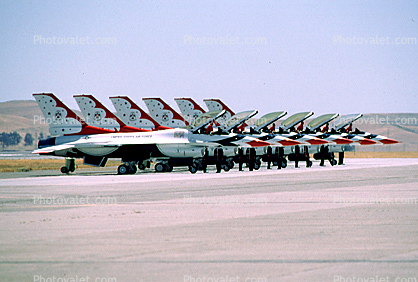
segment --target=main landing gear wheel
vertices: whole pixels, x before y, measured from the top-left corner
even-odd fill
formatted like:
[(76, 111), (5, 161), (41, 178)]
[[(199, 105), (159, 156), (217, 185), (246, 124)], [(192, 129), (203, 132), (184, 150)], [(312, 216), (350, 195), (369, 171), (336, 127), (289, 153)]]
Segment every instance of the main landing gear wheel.
[(137, 168), (134, 164), (133, 166), (129, 166), (128, 173), (131, 174), (135, 174), (137, 172)]
[(127, 165), (126, 165), (123, 164), (119, 166), (117, 170), (118, 174), (120, 175), (127, 174), (129, 169)]
[(286, 159), (284, 159), (282, 160), (280, 166), (281, 164), (281, 168), (286, 168), (287, 167), (287, 163)]
[(165, 170), (165, 166), (161, 163), (157, 163), (155, 166), (155, 171), (158, 172), (164, 172)]
[(197, 171), (197, 167), (194, 165), (190, 165), (189, 167), (189, 171), (193, 174), (195, 174)]
[(260, 159), (256, 159), (256, 161), (255, 161), (253, 166), (254, 170), (259, 170), (261, 166), (261, 162)]
[(335, 159), (331, 159), (333, 160), (330, 160), (330, 164), (333, 166), (334, 166), (338, 163), (337, 162)]
[(230, 168), (229, 166), (225, 164), (225, 165), (222, 166), (223, 170), (226, 172), (227, 172), (231, 169)]
[(69, 173), (69, 169), (67, 167), (63, 166), (64, 167), (61, 167), (60, 171), (62, 171), (60, 172), (64, 174)]
[(172, 172), (173, 168), (174, 167), (168, 164), (166, 164), (165, 167), (165, 172)]

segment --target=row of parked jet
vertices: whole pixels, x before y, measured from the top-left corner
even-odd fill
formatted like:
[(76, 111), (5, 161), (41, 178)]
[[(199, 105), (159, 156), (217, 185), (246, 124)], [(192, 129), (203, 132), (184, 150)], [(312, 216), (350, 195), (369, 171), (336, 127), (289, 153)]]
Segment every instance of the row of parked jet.
[[(66, 158), (66, 164), (61, 169), (62, 174), (75, 171), (75, 158), (82, 158), (85, 164), (104, 167), (109, 158), (120, 158), (122, 163), (117, 170), (118, 174), (134, 174), (139, 169), (143, 170), (153, 165), (156, 172), (169, 172), (178, 166), (187, 166), (191, 174), (200, 171), (206, 172), (209, 165), (216, 165), (216, 172), (229, 171), (236, 163), (242, 171), (244, 166), (251, 170), (258, 170), (265, 161), (269, 170), (273, 165), (279, 169), (286, 168), (288, 161), (293, 161), (298, 168), (300, 162), (306, 162), (307, 168), (312, 166), (311, 155), (324, 166), (326, 160), (332, 165), (342, 165), (344, 161), (344, 152), (347, 145), (365, 146), (381, 144), (385, 145), (399, 143), (394, 139), (353, 129), (353, 122), (362, 117), (362, 113), (343, 116), (334, 113), (322, 115), (314, 118), (305, 126), (304, 121), (313, 116), (314, 112), (305, 112), (294, 114), (280, 122), (288, 113), (284, 111), (269, 113), (250, 123), (258, 112), (254, 110), (235, 113), (219, 99), (205, 99), (206, 111), (190, 98), (175, 98), (182, 115), (178, 113), (160, 98), (142, 98), (150, 113), (145, 112), (127, 96), (110, 97), (117, 113), (113, 113), (92, 95), (73, 95), (85, 119), (79, 116), (52, 93), (33, 94), (49, 126), (51, 137), (39, 141), (35, 154), (58, 156)], [(337, 163), (335, 153), (339, 154)]]

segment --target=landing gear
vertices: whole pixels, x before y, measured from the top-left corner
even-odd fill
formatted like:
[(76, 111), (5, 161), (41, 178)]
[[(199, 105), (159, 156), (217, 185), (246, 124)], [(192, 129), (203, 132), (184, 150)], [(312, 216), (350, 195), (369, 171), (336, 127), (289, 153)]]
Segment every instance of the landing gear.
[(128, 169), (128, 173), (131, 174), (135, 174), (137, 172), (137, 168), (136, 165), (131, 165), (133, 166), (129, 166)]
[(230, 158), (226, 160), (226, 166), (230, 167), (229, 168), (228, 170), (232, 169), (234, 167), (234, 163), (232, 158)]
[(195, 164), (193, 164), (188, 167), (190, 172), (193, 174), (195, 174), (197, 171), (198, 170)]
[(299, 168), (299, 161), (305, 161), (306, 163), (306, 167), (311, 167), (313, 163), (312, 162), (310, 159), (309, 150), (307, 146), (304, 146), (303, 148), (303, 152), (301, 152), (301, 150), (300, 146), (295, 146), (295, 153), (288, 155), (289, 161), (294, 161), (295, 163), (295, 168)]
[(173, 170), (173, 166), (170, 163), (166, 162), (160, 162), (155, 165), (155, 171), (158, 172), (170, 172)]
[(120, 175), (127, 174), (129, 170), (128, 166), (124, 164), (123, 164), (119, 166), (117, 170), (118, 174)]
[(173, 168), (173, 166), (167, 163), (166, 165), (165, 163), (165, 172), (172, 172)]
[(157, 163), (155, 166), (155, 171), (158, 172), (163, 172), (165, 171), (165, 167), (163, 163)]
[(256, 158), (256, 159), (254, 163), (253, 167), (255, 170), (259, 170), (261, 166), (261, 162), (260, 158)]
[(141, 170), (145, 170), (146, 168), (150, 168), (150, 161), (148, 160), (140, 162), (138, 164), (138, 169)]
[(281, 163), (279, 163), (278, 168), (279, 169), (288, 167), (287, 166), (287, 160), (286, 159), (282, 159)]
[(66, 158), (66, 161), (65, 166), (61, 167), (60, 171), (62, 172), (60, 173), (68, 174), (70, 172), (74, 172), (75, 170), (75, 159), (71, 158)]
[(138, 171), (137, 170), (136, 162), (129, 162), (131, 163), (126, 163), (119, 166), (117, 170), (117, 172), (119, 175), (130, 174), (134, 174)]
[(330, 152), (328, 146), (326, 146), (322, 145), (319, 153), (314, 154), (314, 158), (318, 160), (320, 160), (320, 166), (325, 166), (325, 159), (327, 159), (332, 166), (336, 165), (337, 163), (336, 159), (335, 161), (334, 153)]

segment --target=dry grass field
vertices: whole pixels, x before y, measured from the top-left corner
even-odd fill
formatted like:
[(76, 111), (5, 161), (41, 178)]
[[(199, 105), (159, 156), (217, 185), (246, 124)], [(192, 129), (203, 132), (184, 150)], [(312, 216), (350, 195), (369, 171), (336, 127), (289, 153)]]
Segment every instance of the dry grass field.
[[(36, 170), (59, 170), (65, 163), (65, 159), (41, 159), (37, 160), (31, 159), (4, 159), (0, 161), (0, 172), (18, 172)], [(76, 160), (76, 165), (78, 169), (83, 168), (91, 168), (91, 166), (83, 165), (82, 159)], [(118, 161), (114, 160), (109, 160), (106, 166), (116, 166), (122, 163)]]

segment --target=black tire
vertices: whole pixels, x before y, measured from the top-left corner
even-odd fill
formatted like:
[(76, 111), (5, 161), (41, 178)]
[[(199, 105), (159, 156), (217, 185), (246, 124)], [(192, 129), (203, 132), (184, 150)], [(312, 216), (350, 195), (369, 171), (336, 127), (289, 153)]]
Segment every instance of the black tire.
[(281, 166), (282, 168), (286, 168), (287, 166), (287, 161), (286, 160), (282, 160), (281, 162)]
[(168, 172), (172, 172), (173, 168), (174, 167), (169, 164), (166, 164), (165, 167), (165, 171)]
[(164, 172), (165, 170), (165, 166), (161, 163), (157, 163), (155, 166), (155, 171), (158, 172)]
[(146, 166), (142, 163), (138, 165), (138, 169), (141, 170), (145, 170)]
[(334, 159), (333, 158), (330, 162), (332, 166), (336, 165), (337, 163), (338, 162)]
[(128, 166), (127, 166), (123, 164), (119, 166), (117, 170), (118, 174), (121, 175), (127, 174), (129, 169)]
[(189, 167), (189, 171), (193, 174), (195, 174), (197, 171), (197, 167), (194, 165), (190, 165)]
[(68, 168), (64, 166), (63, 167), (62, 166), (60, 170), (62, 174), (63, 172), (65, 174), (69, 172)]
[(229, 168), (230, 169), (234, 168), (234, 162), (231, 160), (227, 160), (226, 164)]
[(135, 174), (137, 171), (137, 167), (135, 166), (130, 166), (129, 168), (129, 172), (127, 173), (131, 174)]
[(307, 165), (305, 166), (309, 167), (312, 167), (313, 163), (313, 162), (309, 160), (308, 162), (307, 160)]
[(254, 170), (259, 170), (261, 166), (261, 163), (260, 163), (256, 161), (253, 166)]
[(230, 170), (230, 167), (226, 164), (222, 166), (224, 167), (222, 167), (226, 173), (227, 172)]

